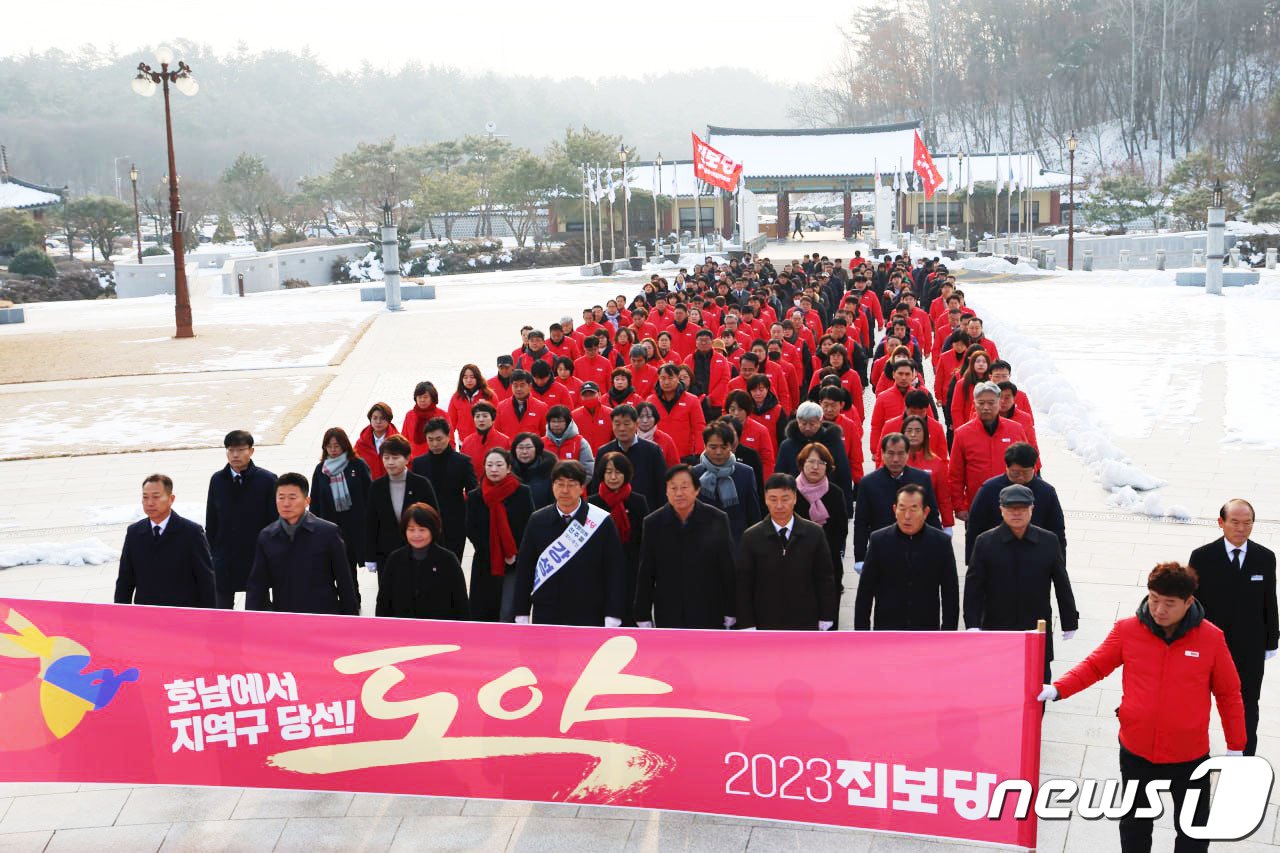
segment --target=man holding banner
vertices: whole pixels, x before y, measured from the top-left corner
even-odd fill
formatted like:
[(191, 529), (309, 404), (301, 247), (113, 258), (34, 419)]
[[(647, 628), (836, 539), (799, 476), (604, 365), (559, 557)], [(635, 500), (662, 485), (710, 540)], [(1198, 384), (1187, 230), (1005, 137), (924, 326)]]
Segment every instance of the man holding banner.
[(621, 541), (608, 511), (587, 503), (582, 497), (587, 481), (586, 469), (576, 460), (561, 460), (551, 469), (551, 480), (555, 503), (532, 514), (521, 541), (516, 563), (515, 622), (540, 624), (619, 627), (627, 611), (625, 567), (626, 563)]

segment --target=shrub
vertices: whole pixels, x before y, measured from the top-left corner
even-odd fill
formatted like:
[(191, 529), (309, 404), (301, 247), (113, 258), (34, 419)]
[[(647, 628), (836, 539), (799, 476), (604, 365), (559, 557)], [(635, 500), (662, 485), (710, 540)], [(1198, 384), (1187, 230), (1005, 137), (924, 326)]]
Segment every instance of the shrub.
[(9, 265), (9, 270), (13, 275), (36, 276), (51, 278), (57, 274), (52, 262), (44, 251), (38, 248), (30, 246), (21, 250), (14, 256)]
[(293, 289), (306, 288), (311, 286), (310, 282), (304, 279), (291, 278), (283, 281), (282, 286), (283, 289)]
[(32, 277), (24, 279), (11, 279), (0, 286), (0, 299), (11, 301), (16, 304), (38, 302), (66, 301), (115, 297), (114, 282), (109, 279), (105, 288), (98, 275), (91, 271), (63, 274), (56, 278)]
[(157, 246), (152, 246), (142, 251), (142, 257), (151, 257), (156, 256), (169, 255), (170, 253), (167, 249)]

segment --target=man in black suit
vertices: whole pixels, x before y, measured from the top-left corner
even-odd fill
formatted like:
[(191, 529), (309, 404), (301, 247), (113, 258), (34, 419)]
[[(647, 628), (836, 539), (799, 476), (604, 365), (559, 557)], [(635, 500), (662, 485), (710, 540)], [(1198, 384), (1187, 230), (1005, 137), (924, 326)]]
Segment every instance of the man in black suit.
[(131, 603), (162, 606), (211, 608), (215, 606), (215, 581), (210, 549), (202, 528), (194, 522), (178, 516), (172, 509), (175, 499), (171, 477), (161, 474), (151, 474), (142, 484), (142, 506), (146, 517), (128, 528), (121, 554), (114, 598), (115, 603)]
[(359, 605), (339, 526), (317, 517), (309, 511), (308, 482), (304, 474), (286, 473), (278, 479), (275, 490), (278, 519), (260, 532), (255, 549), (255, 558), (247, 582), (246, 609), (282, 612), (358, 615)]
[(1277, 618), (1276, 559), (1274, 552), (1250, 539), (1255, 516), (1253, 506), (1243, 499), (1232, 499), (1220, 508), (1218, 524), (1223, 533), (1222, 537), (1193, 551), (1189, 563), (1199, 576), (1199, 586), (1194, 595), (1204, 608), (1206, 618), (1223, 631), (1240, 679), (1247, 732), (1245, 755), (1256, 755), (1260, 689), (1264, 672), (1264, 662), (1275, 656), (1280, 640), (1280, 625)]
[(440, 544), (461, 560), (466, 539), (466, 492), (478, 488), (475, 472), (469, 457), (451, 448), (450, 427), (446, 418), (439, 417), (430, 419), (425, 426), (425, 436), (429, 452), (412, 460), (411, 473), (430, 480), (439, 502), (435, 507), (440, 514), (443, 526)]
[[(654, 443), (638, 437), (638, 413), (634, 406), (623, 404), (613, 409), (611, 418), (614, 440), (601, 446), (596, 454), (598, 458), (612, 451), (622, 452), (632, 464), (634, 474), (631, 485), (633, 490), (645, 496), (649, 506), (661, 506), (664, 500), (664, 478), (667, 467), (662, 450)], [(603, 475), (601, 471), (597, 471), (591, 489), (594, 494)]]
[(245, 430), (234, 430), (225, 436), (224, 443), (228, 464), (211, 477), (208, 492), (205, 523), (215, 571), (217, 608), (229, 609), (233, 608), (235, 592), (246, 590), (246, 582), (255, 557), (255, 549), (259, 533), (277, 518), (275, 503), (275, 474), (253, 464), (254, 438)]
[(555, 503), (534, 512), (525, 529), (517, 554), (514, 611), (516, 623), (619, 627), (627, 613), (626, 590), (626, 560), (619, 534), (608, 511), (583, 501), (587, 481), (585, 466), (575, 460), (560, 460), (550, 472)]
[(635, 605), (635, 618), (639, 627), (715, 629), (732, 627), (736, 621), (735, 565), (733, 557), (736, 549), (727, 514), (700, 498), (700, 481), (690, 466), (682, 464), (671, 468), (666, 475), (667, 502), (644, 519)]
[(402, 436), (396, 435), (385, 438), (378, 453), (387, 474), (374, 481), (370, 487), (367, 521), (367, 553), (372, 559), (366, 559), (366, 566), (371, 572), (395, 550), (407, 544), (401, 531), (401, 519), (404, 508), (420, 501), (438, 509), (438, 496), (429, 479), (408, 470), (412, 449), (410, 442)]
[(941, 530), (940, 514), (929, 473), (907, 466), (908, 447), (906, 438), (901, 432), (883, 435), (880, 441), (882, 466), (864, 477), (859, 484), (854, 515), (854, 545), (855, 569), (860, 575), (871, 532), (893, 524), (896, 520), (893, 510), (898, 490), (903, 486), (913, 482), (923, 487), (925, 495), (925, 505), (929, 511), (925, 522)]
[(971, 502), (968, 518), (965, 522), (965, 549), (966, 563), (979, 535), (1000, 524), (999, 493), (1007, 486), (1017, 484), (1026, 486), (1032, 491), (1035, 499), (1031, 524), (1054, 533), (1065, 555), (1066, 543), (1064, 513), (1055, 488), (1041, 477), (1036, 477), (1036, 467), (1039, 457), (1037, 449), (1027, 442), (1015, 442), (1006, 449), (1004, 455), (1006, 474), (990, 478), (983, 483)]

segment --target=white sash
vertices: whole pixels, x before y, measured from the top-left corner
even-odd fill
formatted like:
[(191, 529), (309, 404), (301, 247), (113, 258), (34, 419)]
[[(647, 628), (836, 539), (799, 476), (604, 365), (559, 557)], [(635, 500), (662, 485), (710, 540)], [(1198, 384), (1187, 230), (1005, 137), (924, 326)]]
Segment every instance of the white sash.
[(569, 524), (561, 535), (542, 552), (536, 563), (533, 587), (534, 592), (564, 566), (587, 542), (609, 516), (609, 512), (591, 504), (587, 504), (587, 517), (584, 523), (579, 523), (576, 519)]

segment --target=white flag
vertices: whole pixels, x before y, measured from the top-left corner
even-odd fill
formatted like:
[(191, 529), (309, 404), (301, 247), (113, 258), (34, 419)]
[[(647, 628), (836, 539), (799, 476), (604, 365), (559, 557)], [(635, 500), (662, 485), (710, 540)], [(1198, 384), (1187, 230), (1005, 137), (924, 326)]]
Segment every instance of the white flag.
[(625, 166), (622, 172), (622, 180), (625, 199), (628, 203), (631, 199), (631, 187), (629, 181), (628, 182)]
[(582, 165), (583, 181), (583, 192), (584, 198), (594, 200), (589, 174), (589, 171), (585, 165)]
[(593, 205), (598, 204), (599, 198), (596, 188), (596, 174), (594, 169), (587, 168), (587, 191), (589, 199)]
[(673, 174), (672, 178), (670, 195), (674, 199), (678, 199), (679, 195), (678, 184), (678, 163), (672, 163)]
[(967, 178), (967, 195), (972, 196), (974, 191), (973, 166), (973, 158), (971, 154), (967, 159), (969, 164)]
[(615, 197), (616, 190), (612, 170), (611, 168), (607, 170), (608, 190), (608, 196), (611, 204)]
[(606, 194), (600, 174), (600, 168), (597, 166), (595, 174), (595, 190), (597, 201), (597, 203), (605, 198)]
[(1007, 164), (1007, 185), (1009, 194), (1013, 194), (1015, 180), (1013, 160), (1013, 156), (1012, 153), (1009, 157)]

